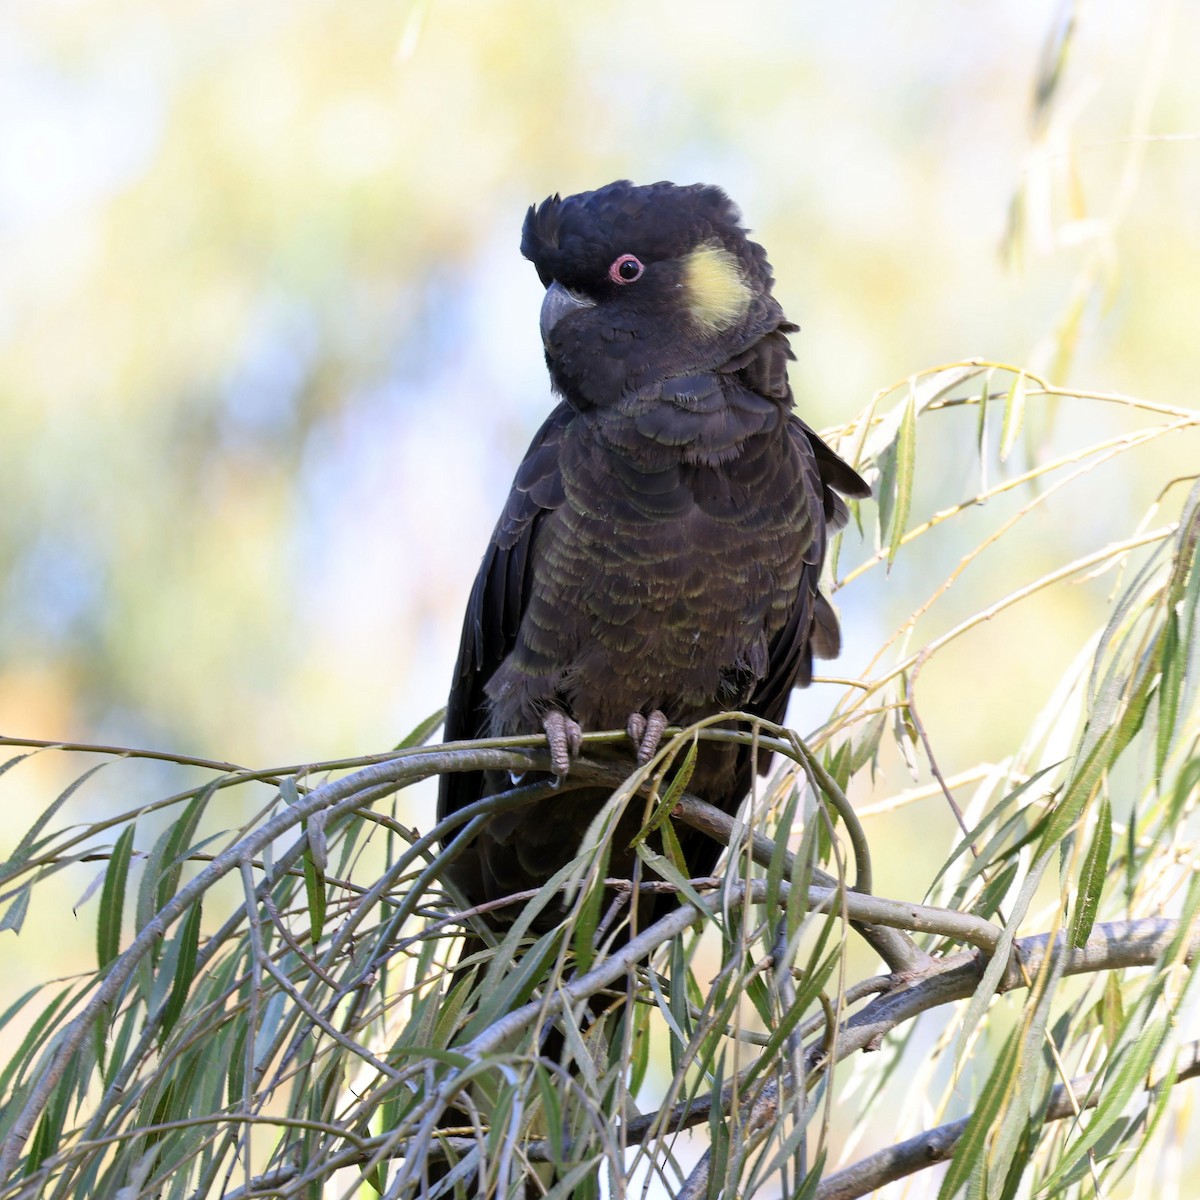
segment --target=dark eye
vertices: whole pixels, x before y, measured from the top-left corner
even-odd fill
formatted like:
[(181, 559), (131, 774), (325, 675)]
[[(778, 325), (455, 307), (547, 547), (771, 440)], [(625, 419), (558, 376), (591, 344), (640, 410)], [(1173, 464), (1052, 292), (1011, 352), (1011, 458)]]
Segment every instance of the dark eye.
[(615, 283), (624, 285), (635, 281), (640, 278), (644, 271), (644, 267), (641, 261), (635, 256), (631, 254), (623, 254), (612, 263), (609, 269), (609, 278)]

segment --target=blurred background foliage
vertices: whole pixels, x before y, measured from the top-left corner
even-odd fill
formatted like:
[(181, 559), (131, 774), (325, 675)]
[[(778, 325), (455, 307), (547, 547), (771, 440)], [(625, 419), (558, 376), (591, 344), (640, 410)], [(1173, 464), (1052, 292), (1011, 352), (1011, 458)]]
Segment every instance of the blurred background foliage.
[[(736, 199), (774, 261), (783, 307), (802, 326), (792, 378), (801, 412), (819, 428), (849, 421), (877, 392), (935, 364), (975, 357), (1037, 369), (1060, 383), (1192, 409), (1200, 271), (1200, 8), (1177, 3), (872, 3), (858, 6), (526, 0), (164, 2), (12, 0), (0, 37), (0, 735), (148, 746), (258, 766), (383, 751), (444, 701), (468, 587), (516, 463), (550, 401), (537, 333), (538, 282), (516, 247), (528, 203), (622, 178), (718, 182)], [(974, 630), (921, 676), (921, 713), (945, 774), (1006, 754), (1108, 609), (1112, 575), (1056, 588)], [(966, 571), (920, 631), (925, 640), (1045, 572), (1130, 532), (1169, 479), (1197, 469), (1196, 431), (1112, 461), (1044, 505)], [(832, 671), (851, 677), (982, 536), (972, 516), (838, 591), (848, 650)], [(913, 523), (981, 488), (973, 408), (921, 421)], [(940, 862), (952, 819), (934, 794), (869, 828), (896, 850), (879, 861), (879, 891), (919, 899)], [(1013, 473), (1138, 424), (1123, 408), (1031, 398), (1008, 467)], [(79, 762), (43, 754), (6, 785), (8, 802), (38, 808), (80, 771)], [(82, 926), (15, 942), (13, 973), (59, 968), (93, 936)], [(87, 785), (88, 812), (164, 794), (147, 772), (117, 765)], [(835, 694), (819, 686), (797, 700), (792, 719), (801, 733), (827, 714)], [(844, 574), (877, 550), (848, 536), (838, 569)], [(1027, 492), (987, 506), (989, 525), (1030, 501)], [(908, 780), (899, 760), (875, 784), (883, 797)]]
[[(818, 426), (848, 419), (882, 386), (935, 363), (975, 355), (1054, 371), (1057, 380), (1189, 406), (1200, 283), (1200, 156), (1194, 134), (1200, 90), (1193, 66), (1200, 16), (1190, 5), (877, 3), (844, 9), (764, 2), (736, 14), (726, 4), (433, 2), (39, 3), (14, 3), (0, 31), (0, 475), (0, 731), (34, 737), (108, 740), (257, 763), (330, 757), (389, 745), (443, 698), (468, 584), (519, 455), (550, 401), (537, 336), (538, 281), (516, 249), (524, 206), (552, 191), (572, 192), (619, 178), (717, 181), (733, 195), (772, 256), (785, 309), (802, 325), (794, 381), (801, 410)], [(960, 583), (962, 609), (1111, 528), (1187, 464), (1152, 461), (1110, 469), (1091, 504), (1046, 517), (1011, 556), (1002, 553)], [(1018, 636), (1036, 649), (1016, 671), (1066, 663), (1076, 622), (1091, 626), (1105, 591), (1067, 590), (1018, 628), (999, 621), (963, 646), (972, 680)], [(844, 592), (850, 657), (928, 589), (924, 563)], [(961, 432), (946, 422), (923, 440), (917, 505), (938, 506), (979, 471)], [(1038, 66), (1074, 22), (1053, 102), (1031, 113)], [(1052, 454), (1047, 425), (1074, 415), (1038, 410), (1028, 453)], [(959, 548), (949, 541), (926, 547), (928, 579), (943, 575)], [(938, 731), (969, 757), (986, 731), (961, 726)], [(929, 679), (952, 697), (955, 678)]]

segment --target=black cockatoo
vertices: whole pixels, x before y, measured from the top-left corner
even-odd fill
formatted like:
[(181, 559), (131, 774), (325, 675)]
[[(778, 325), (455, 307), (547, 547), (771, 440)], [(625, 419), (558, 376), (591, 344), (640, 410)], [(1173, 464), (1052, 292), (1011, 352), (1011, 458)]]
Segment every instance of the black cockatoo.
[[(787, 374), (790, 325), (772, 294), (773, 275), (763, 248), (748, 238), (736, 207), (717, 186), (616, 182), (594, 191), (545, 201), (528, 209), (520, 247), (546, 287), (540, 325), (550, 377), (561, 400), (537, 433), (519, 468), (470, 595), (445, 723), (446, 740), (546, 731), (555, 774), (568, 777), (582, 730), (627, 729), (626, 763), (649, 760), (667, 724), (685, 724), (724, 710), (741, 709), (781, 723), (791, 689), (810, 682), (813, 658), (837, 655), (840, 635), (833, 610), (817, 587), (829, 533), (847, 518), (842, 496), (866, 497), (868, 485), (795, 414)], [(478, 904), (540, 885), (572, 858), (608, 791), (567, 788), (520, 811), (495, 817), (447, 871), (469, 901)], [(748, 747), (702, 742), (688, 790), (732, 814), (748, 790), (754, 765)], [(442, 775), (438, 818), (512, 785), (507, 775), (478, 772)], [(710, 874), (721, 847), (697, 832), (682, 831), (680, 844), (692, 875)], [(613, 842), (609, 874), (632, 871), (636, 818)]]

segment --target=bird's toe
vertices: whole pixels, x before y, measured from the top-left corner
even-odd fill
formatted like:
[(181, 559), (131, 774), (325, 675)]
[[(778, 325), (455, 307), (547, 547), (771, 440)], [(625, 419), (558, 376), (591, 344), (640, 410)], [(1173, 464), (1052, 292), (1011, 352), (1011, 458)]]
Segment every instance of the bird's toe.
[(568, 775), (572, 758), (577, 757), (582, 750), (582, 729), (577, 722), (556, 708), (547, 713), (543, 721), (543, 728), (548, 740), (552, 770), (560, 780)]
[(639, 713), (631, 713), (627, 725), (627, 731), (636, 748), (637, 761), (640, 766), (648, 762), (657, 752), (663, 734), (668, 725), (668, 719), (661, 710), (655, 709), (647, 717)]

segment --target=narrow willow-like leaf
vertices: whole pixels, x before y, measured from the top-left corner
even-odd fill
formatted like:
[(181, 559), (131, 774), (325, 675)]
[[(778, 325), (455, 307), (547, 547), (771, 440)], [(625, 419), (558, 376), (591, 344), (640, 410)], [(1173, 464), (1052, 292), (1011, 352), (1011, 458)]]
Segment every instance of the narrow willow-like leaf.
[[(1066, 966), (1066, 955), (1058, 951), (1035, 978), (1031, 995), (1032, 1009), (1027, 1005), (1015, 1052), (1016, 1060), (1011, 1095), (1005, 1102), (1000, 1120), (994, 1121), (987, 1166), (987, 1194), (992, 1195), (1003, 1191), (1013, 1170), (1021, 1174), (1026, 1164), (1018, 1161), (1019, 1146), (1024, 1142), (1032, 1124), (1040, 1125), (1040, 1120), (1031, 1116), (1037, 1106), (1037, 1097), (1045, 1096), (1053, 1067), (1051, 1056), (1044, 1052), (1045, 1038), (1053, 1003)], [(1064, 1036), (1067, 1022), (1062, 1021), (1057, 1031), (1060, 1039)]]
[[(655, 874), (660, 875), (664, 881), (672, 884), (678, 888), (682, 898), (704, 910), (704, 902), (688, 876), (676, 866), (674, 862), (654, 852), (644, 844), (637, 846), (637, 854)], [(664, 834), (670, 827), (664, 825)]]
[(1140, 701), (1126, 707), (1114, 723), (1108, 726), (1081, 763), (1077, 765), (1064, 789), (1050, 821), (1046, 827), (1038, 851), (1039, 855), (1055, 848), (1073, 828), (1097, 793), (1103, 779), (1140, 727), (1151, 694), (1146, 690), (1140, 694)]
[(448, 995), (444, 996), (440, 986), (414, 1002), (413, 1015), (401, 1037), (401, 1042), (421, 1044), (426, 1041), (442, 1050), (450, 1045), (457, 1032), (460, 1015), (477, 978), (477, 971), (472, 968), (454, 982)]
[(596, 875), (578, 905), (572, 931), (572, 947), (580, 973), (590, 969), (595, 957), (595, 936), (605, 904), (606, 892), (603, 881), (605, 877), (608, 858), (608, 845), (606, 844), (598, 861)]
[[(775, 816), (776, 827), (781, 833), (773, 838), (771, 859), (766, 871), (767, 891), (765, 911), (774, 913), (780, 906), (779, 898), (782, 884), (787, 880), (787, 837), (781, 832), (791, 829), (794, 825), (800, 798), (799, 788), (793, 787), (788, 790), (784, 803)], [(790, 910), (785, 910), (784, 936), (790, 940), (795, 928), (796, 909), (794, 905)], [(774, 947), (769, 947), (767, 952), (772, 952)]]
[(1144, 1086), (1147, 1074), (1162, 1045), (1167, 1030), (1164, 1022), (1156, 1019), (1148, 1023), (1138, 1039), (1129, 1045), (1116, 1063), (1105, 1074), (1100, 1102), (1088, 1121), (1081, 1135), (1067, 1147), (1057, 1166), (1042, 1186), (1049, 1191), (1085, 1156), (1122, 1116), (1122, 1111), (1134, 1092)]
[(1094, 835), (1089, 846), (1080, 875), (1069, 932), (1069, 943), (1079, 949), (1085, 945), (1092, 931), (1106, 878), (1112, 843), (1112, 823), (1111, 806), (1107, 796), (1102, 793)]
[(625, 1018), (633, 1022), (629, 1068), (628, 1094), (635, 1097), (639, 1094), (646, 1078), (651, 1061), (650, 1008), (645, 1005), (637, 1005)]
[(1027, 1172), (1035, 1161), (1035, 1151), (1042, 1128), (1041, 1119), (1036, 1117), (1025, 1122), (1019, 1139), (1009, 1161), (1007, 1174), (997, 1200), (1016, 1200)]
[(796, 1002), (783, 1012), (771, 1033), (756, 1062), (747, 1073), (748, 1082), (763, 1072), (773, 1070), (787, 1040), (804, 1018), (814, 996), (823, 989), (838, 965), (839, 955), (835, 953), (826, 957), (818, 968), (806, 972), (804, 977), (805, 995), (798, 997)]
[[(0, 1071), (0, 1096), (6, 1096), (14, 1079), (19, 1079), (46, 1038), (49, 1030), (53, 1029), (56, 1016), (64, 1006), (70, 1007), (69, 1002), (79, 989), (72, 987), (64, 987), (38, 1013), (16, 1049)], [(28, 1002), (42, 993), (47, 985), (40, 985), (26, 992), (6, 1010), (0, 1020), (0, 1030), (5, 1030)], [(0, 1131), (4, 1128), (5, 1117), (12, 1119), (18, 1106), (9, 1105), (15, 1111), (9, 1112), (0, 1105)]]
[(893, 563), (906, 529), (911, 506), (916, 454), (916, 408), (914, 392), (910, 389), (906, 401), (895, 444), (895, 470), (894, 499), (890, 514), (887, 561), (889, 568)]
[(667, 822), (662, 826), (661, 835), (665, 857), (680, 877), (684, 877), (688, 868), (673, 822)]
[(1160, 708), (1155, 774), (1160, 778), (1177, 733), (1181, 714), (1191, 710), (1200, 682), (1200, 565), (1197, 561), (1197, 550), (1200, 545), (1195, 529), (1200, 522), (1200, 484), (1188, 499), (1190, 511), (1181, 521), (1177, 536), (1178, 550), (1166, 596), (1167, 616), (1163, 632), (1162, 669), (1159, 704)]
[(246, 1045), (249, 1034), (249, 1024), (242, 1020), (237, 1027), (228, 1062), (226, 1093), (227, 1103), (232, 1107), (238, 1106), (243, 1102), (245, 1087)]
[(493, 988), (484, 990), (479, 1007), (461, 1036), (464, 1041), (472, 1038), (499, 1018), (527, 1001), (545, 974), (550, 963), (558, 952), (562, 931), (555, 928), (542, 935), (523, 955)]
[(1018, 372), (1008, 393), (1005, 401), (1000, 440), (1000, 460), (1006, 462), (1023, 424), (1026, 398), (1026, 378), (1024, 372)]
[(11, 769), (27, 759), (34, 757), (35, 752), (30, 752), (12, 756), (0, 764), (0, 776), (2, 776)]
[(312, 945), (316, 946), (320, 942), (324, 929), (327, 899), (324, 872), (314, 859), (311, 849), (306, 846), (302, 859), (309, 920), (309, 934)]
[(832, 752), (826, 752), (824, 765), (828, 774), (840, 789), (844, 790), (849, 782), (851, 771), (851, 745), (847, 742), (840, 742)]
[(976, 429), (976, 440), (981, 466), (981, 490), (987, 490), (987, 457), (986, 452), (990, 393), (994, 369), (989, 367), (984, 376), (978, 406)]
[(1107, 731), (1088, 753), (1076, 761), (1069, 779), (1062, 790), (1055, 805), (1052, 818), (1045, 828), (1039, 848), (1039, 853), (1044, 853), (1057, 847), (1070, 832), (1095, 794), (1105, 774), (1115, 761), (1111, 753), (1111, 725)]
[(198, 899), (187, 911), (178, 934), (179, 946), (172, 989), (163, 1012), (160, 1031), (160, 1043), (165, 1041), (178, 1020), (195, 976), (201, 921), (201, 903)]
[(61, 1077), (57, 1081), (36, 1128), (28, 1153), (25, 1170), (26, 1175), (32, 1174), (41, 1163), (59, 1149), (67, 1113), (74, 1092), (85, 1064), (79, 1056), (67, 1062)]
[(172, 825), (164, 846), (163, 867), (157, 882), (155, 901), (155, 911), (159, 910), (173, 898), (177, 891), (184, 863), (201, 820), (213, 796), (217, 793), (221, 780), (217, 779), (207, 784), (188, 804), (178, 820)]
[(1018, 1050), (1020, 1029), (1012, 1029), (990, 1072), (977, 1105), (955, 1148), (953, 1157), (938, 1193), (938, 1200), (951, 1200), (966, 1186), (973, 1176), (982, 1177), (986, 1171), (986, 1161), (993, 1124), (1007, 1102), (1016, 1076), (1019, 1062)]
[(10, 930), (19, 935), (28, 911), (32, 888), (26, 887), (19, 891), (0, 919), (0, 932)]
[(1050, 855), (1043, 855), (1033, 863), (1013, 905), (1013, 909), (1002, 931), (995, 951), (985, 967), (980, 982), (972, 996), (961, 1024), (956, 1044), (955, 1059), (955, 1071), (960, 1068), (970, 1037), (983, 1017), (1007, 968), (1009, 958), (1018, 928), (1026, 913), (1050, 860)]
[(260, 1025), (254, 1033), (253, 1044), (253, 1065), (256, 1071), (261, 1071), (266, 1065), (268, 1056), (272, 1051), (280, 1025), (288, 1017), (292, 1010), (291, 1001), (282, 991), (275, 991), (270, 993), (266, 1004), (261, 1011)]
[[(774, 1007), (770, 990), (764, 978), (760, 976), (746, 979), (741, 993), (749, 1002), (765, 1027), (770, 1028), (774, 1015)], [(748, 958), (742, 969), (748, 973), (753, 967), (753, 962)]]
[(978, 916), (990, 918), (1000, 910), (1015, 880), (1020, 868), (1020, 861), (1015, 857), (1006, 862), (992, 879), (981, 889), (978, 899), (971, 907), (971, 911)]
[[(1027, 806), (1018, 806), (1018, 801), (1028, 793), (1032, 792), (1043, 779), (1060, 764), (1055, 763), (1041, 769), (1003, 796), (977, 824), (959, 840), (946, 863), (940, 868), (926, 893), (927, 899), (933, 895), (938, 885), (957, 861), (969, 852), (975, 854), (975, 861), (968, 869), (964, 884), (976, 875), (1006, 858), (1011, 851), (1009, 844), (1014, 830), (1027, 823)], [(1001, 827), (981, 849), (977, 844), (991, 827), (1002, 822)]]
[(641, 842), (667, 822), (677, 802), (686, 790), (695, 769), (697, 754), (697, 743), (694, 739), (688, 746), (683, 760), (649, 820), (637, 836), (635, 844)]
[(444, 706), (420, 722), (403, 738), (394, 747), (396, 751), (424, 745), (443, 723), (446, 710)]
[(562, 1099), (557, 1079), (539, 1063), (534, 1066), (534, 1077), (544, 1118), (546, 1133), (550, 1146), (553, 1160), (560, 1162), (565, 1159), (565, 1147), (564, 1140), (565, 1126)]
[(874, 767), (882, 740), (882, 736), (887, 724), (887, 713), (880, 712), (866, 722), (861, 735), (853, 744), (849, 772), (853, 775), (869, 763)]
[(793, 1200), (813, 1200), (816, 1194), (825, 1173), (826, 1151), (823, 1147), (802, 1182), (801, 1186), (794, 1194)]
[[(39, 816), (32, 826), (22, 838), (5, 863), (0, 864), (0, 883), (15, 874), (31, 855), (35, 848), (39, 834), (61, 808), (85, 782), (104, 767), (108, 763), (101, 763), (85, 772), (70, 784)], [(18, 760), (10, 760), (6, 766), (10, 766)]]
[(132, 854), (135, 824), (130, 822), (119, 836), (113, 850), (105, 876), (97, 922), (97, 955), (99, 968), (103, 971), (117, 956), (120, 950), (121, 929), (128, 873)]
[[(135, 1002), (128, 1005), (122, 1015), (117, 1028), (116, 1037), (106, 1044), (105, 1053), (96, 1055), (103, 1069), (105, 1086), (109, 1086), (124, 1064), (129, 1045), (135, 1032), (140, 1032), (143, 1015), (141, 1002)], [(100, 1019), (97, 1023), (97, 1031), (103, 1030), (104, 1021)]]
[(1161, 637), (1162, 666), (1158, 694), (1158, 714), (1156, 744), (1155, 777), (1161, 780), (1167, 756), (1173, 746), (1176, 721), (1178, 717), (1181, 691), (1184, 680), (1184, 656), (1181, 651), (1177, 615), (1172, 611), (1167, 613)]
[(1178, 1062), (1172, 1061), (1161, 1078), (1156, 1081), (1153, 1093), (1148, 1094), (1147, 1115), (1139, 1122), (1142, 1131), (1138, 1140), (1140, 1144), (1135, 1146), (1130, 1145), (1130, 1139), (1121, 1139), (1121, 1152), (1116, 1158), (1115, 1169), (1111, 1176), (1106, 1173), (1105, 1182), (1116, 1184), (1126, 1172), (1138, 1163), (1141, 1150), (1151, 1142), (1160, 1124), (1171, 1107), (1172, 1091), (1178, 1076)]

